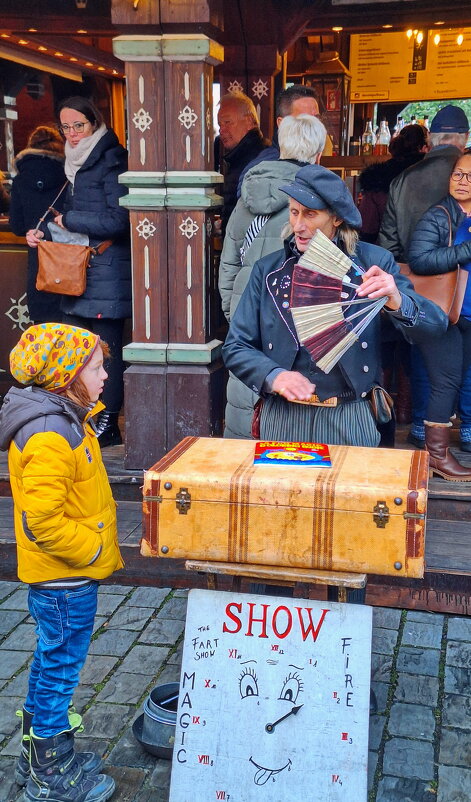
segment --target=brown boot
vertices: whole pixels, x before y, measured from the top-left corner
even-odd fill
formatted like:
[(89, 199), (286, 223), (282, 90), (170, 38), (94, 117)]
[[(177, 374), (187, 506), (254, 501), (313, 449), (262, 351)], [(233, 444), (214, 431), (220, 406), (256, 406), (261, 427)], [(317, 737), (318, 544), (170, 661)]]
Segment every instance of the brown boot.
[(471, 482), (471, 469), (461, 465), (449, 450), (450, 428), (452, 424), (440, 423), (436, 423), (425, 421), (425, 435), (426, 449), (430, 456), (430, 476), (436, 475), (440, 476), (449, 481), (467, 481)]

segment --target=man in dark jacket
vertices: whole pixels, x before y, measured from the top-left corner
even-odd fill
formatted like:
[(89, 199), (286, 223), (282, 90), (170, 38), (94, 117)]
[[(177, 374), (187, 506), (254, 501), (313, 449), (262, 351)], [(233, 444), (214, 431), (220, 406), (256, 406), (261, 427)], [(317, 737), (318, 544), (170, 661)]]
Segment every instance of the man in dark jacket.
[(418, 222), (426, 211), (447, 195), (450, 173), (455, 163), (466, 146), (469, 129), (469, 124), (465, 113), (457, 106), (449, 105), (439, 110), (432, 121), (430, 131), (431, 148), (422, 161), (410, 167), (400, 174), (390, 185), (388, 201), (383, 217), (377, 244), (391, 252), (397, 261), (404, 262), (408, 260), (408, 251), (412, 234)]
[[(308, 86), (295, 84), (279, 92), (276, 99), (276, 124), (278, 128), (282, 119), (288, 116), (296, 117), (301, 114), (308, 114), (319, 118), (319, 107), (314, 90)], [(272, 161), (280, 159), (280, 149), (278, 141), (278, 129), (273, 136), (272, 144), (268, 147), (264, 148), (252, 161), (245, 166), (240, 175), (238, 186), (237, 197), (240, 198), (242, 182), (248, 170), (263, 161)]]
[(223, 232), (237, 201), (237, 188), (240, 174), (244, 167), (255, 158), (262, 149), (269, 145), (269, 141), (264, 138), (259, 126), (259, 121), (255, 107), (250, 98), (241, 92), (225, 94), (220, 101), (218, 115), (218, 123), (220, 131), (220, 141), (224, 148), (224, 154), (222, 162), (222, 172), (224, 176), (223, 194), (224, 202), (222, 217)]
[(226, 366), (244, 383), (264, 398), (260, 420), (260, 439), (301, 440), (334, 444), (378, 446), (379, 436), (368, 402), (369, 394), (380, 378), (380, 327), (378, 315), (371, 320), (359, 337), (328, 372), (322, 371), (299, 341), (295, 328), (289, 302), (293, 269), (301, 254), (305, 252), (316, 230), (320, 230), (331, 239), (335, 238), (342, 249), (354, 252), (352, 259), (365, 270), (361, 280), (353, 267), (349, 273), (349, 280), (359, 286), (356, 295), (374, 300), (386, 296), (385, 312), (408, 340), (418, 342), (445, 332), (448, 321), (443, 312), (434, 304), (415, 294), (409, 281), (401, 275), (391, 255), (384, 250), (368, 243), (358, 243), (355, 231), (361, 224), (361, 218), (350, 194), (341, 179), (332, 172), (318, 165), (309, 165), (299, 170), (293, 183), (282, 188), (290, 197), (290, 221), (294, 234), (285, 243), (285, 249), (267, 256), (255, 263), (251, 276), (232, 321), (223, 351)]
[[(420, 220), (427, 210), (447, 195), (450, 175), (454, 165), (466, 146), (469, 129), (468, 119), (460, 107), (447, 105), (436, 114), (431, 123), (430, 136), (432, 147), (422, 161), (404, 171), (391, 183), (388, 200), (384, 214), (377, 242), (381, 246), (389, 250), (398, 262), (407, 262), (409, 258), (409, 247), (414, 230)], [(407, 440), (421, 449), (425, 447), (425, 430), (423, 422), (425, 418), (429, 392), (429, 384), (423, 360), (414, 347), (411, 354), (412, 427)]]

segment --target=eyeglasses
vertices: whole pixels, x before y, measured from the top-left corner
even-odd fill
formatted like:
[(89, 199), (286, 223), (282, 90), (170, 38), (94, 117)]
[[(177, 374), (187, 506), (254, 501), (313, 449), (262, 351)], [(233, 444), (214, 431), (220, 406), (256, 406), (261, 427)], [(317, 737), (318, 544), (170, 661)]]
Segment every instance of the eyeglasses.
[(454, 181), (458, 182), (465, 178), (467, 183), (471, 185), (471, 173), (464, 172), (459, 170), (452, 172), (451, 177)]
[(66, 137), (72, 130), (78, 133), (83, 133), (85, 125), (90, 124), (90, 121), (84, 122), (76, 122), (70, 126), (66, 124), (62, 124), (58, 126), (60, 132), (62, 132)]

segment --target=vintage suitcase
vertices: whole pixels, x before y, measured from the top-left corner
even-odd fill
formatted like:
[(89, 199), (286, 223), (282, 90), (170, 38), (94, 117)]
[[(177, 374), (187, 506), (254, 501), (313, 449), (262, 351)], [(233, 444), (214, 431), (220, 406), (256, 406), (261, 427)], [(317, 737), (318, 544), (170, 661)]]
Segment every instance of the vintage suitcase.
[(330, 446), (332, 468), (273, 465), (253, 465), (254, 441), (187, 437), (144, 474), (144, 533), (140, 554), (168, 558), (181, 558), (370, 573), (408, 577), (422, 577), (424, 570), (424, 549), (428, 470), (427, 452), (338, 446)]

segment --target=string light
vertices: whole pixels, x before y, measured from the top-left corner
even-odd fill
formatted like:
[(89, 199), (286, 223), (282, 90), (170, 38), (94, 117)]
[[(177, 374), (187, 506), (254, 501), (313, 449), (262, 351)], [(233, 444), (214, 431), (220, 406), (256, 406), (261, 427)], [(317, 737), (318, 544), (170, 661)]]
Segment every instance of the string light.
[(464, 37), (462, 33), (460, 33), (457, 37), (456, 41), (459, 47), (460, 46), (461, 46), (464, 40)]
[(438, 45), (440, 41), (440, 35), (436, 33), (433, 40), (435, 45)]
[[(45, 46), (3, 31), (0, 34), (0, 39), (10, 39), (15, 44), (23, 46), (35, 51), (43, 53), (49, 53), (59, 59), (65, 58), (70, 62), (78, 64), (79, 60), (77, 57), (67, 54), (59, 50), (51, 50)], [(86, 67), (90, 68), (94, 68), (101, 72), (106, 72), (112, 75), (125, 79), (125, 75), (120, 73), (115, 69), (103, 66), (91, 61), (81, 61), (80, 63)], [(83, 29), (82, 33), (87, 33)], [(28, 30), (33, 31), (33, 29)]]
[(409, 40), (413, 37), (418, 45), (419, 45), (423, 42), (424, 36), (424, 32), (420, 30), (416, 29), (409, 29), (406, 31), (406, 35)]

